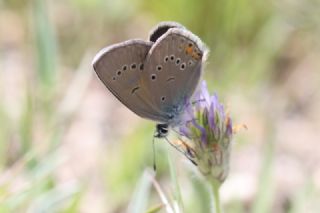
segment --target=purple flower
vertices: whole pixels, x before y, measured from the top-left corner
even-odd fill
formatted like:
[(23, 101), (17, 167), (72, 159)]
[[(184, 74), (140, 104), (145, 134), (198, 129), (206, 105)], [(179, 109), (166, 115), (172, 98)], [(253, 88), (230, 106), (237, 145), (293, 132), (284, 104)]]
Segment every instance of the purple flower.
[(215, 129), (216, 127), (215, 118), (216, 118), (215, 114), (216, 108), (216, 102), (217, 102), (215, 98), (214, 97), (210, 100), (212, 100), (209, 110), (208, 121), (209, 121), (209, 125), (211, 129)]
[[(207, 177), (216, 179), (222, 183), (225, 179), (228, 173), (230, 150), (230, 146), (233, 134), (233, 130), (232, 121), (228, 114), (226, 114), (224, 107), (219, 101), (216, 94), (210, 96), (205, 80), (203, 81), (194, 96), (194, 100), (190, 101), (186, 103), (186, 109), (183, 116), (183, 124), (180, 126), (178, 131), (181, 135), (186, 137), (187, 142), (184, 140), (185, 148), (184, 153), (190, 157), (198, 167), (199, 171)], [(193, 156), (188, 155), (192, 149)]]
[(200, 109), (206, 107), (210, 104), (210, 95), (207, 89), (207, 85), (205, 81), (202, 81), (199, 89), (196, 91), (194, 96), (195, 100), (195, 102), (194, 100), (197, 109)]

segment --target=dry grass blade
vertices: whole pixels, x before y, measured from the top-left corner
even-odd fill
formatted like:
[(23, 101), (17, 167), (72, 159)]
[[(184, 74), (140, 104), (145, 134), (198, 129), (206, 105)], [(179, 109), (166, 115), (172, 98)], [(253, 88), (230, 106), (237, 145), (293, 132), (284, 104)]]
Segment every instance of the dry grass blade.
[(162, 202), (167, 212), (168, 213), (174, 213), (174, 210), (172, 206), (167, 198), (167, 197), (162, 189), (160, 185), (156, 180), (154, 174), (151, 174), (151, 172), (149, 172), (149, 175), (154, 186), (159, 195)]

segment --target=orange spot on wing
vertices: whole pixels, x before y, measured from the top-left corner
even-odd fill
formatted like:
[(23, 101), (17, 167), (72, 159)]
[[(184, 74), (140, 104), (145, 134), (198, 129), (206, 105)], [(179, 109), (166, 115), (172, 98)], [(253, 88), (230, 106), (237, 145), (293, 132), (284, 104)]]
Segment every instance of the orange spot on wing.
[(193, 51), (193, 47), (187, 47), (186, 46), (185, 51), (187, 55), (192, 55)]
[(201, 53), (197, 53), (195, 50), (192, 54), (192, 56), (195, 60), (199, 60), (202, 56), (202, 54)]
[(191, 45), (185, 47), (185, 52), (186, 54), (191, 56), (192, 58), (196, 60), (200, 60), (202, 56), (202, 54), (195, 49), (192, 45), (190, 46)]

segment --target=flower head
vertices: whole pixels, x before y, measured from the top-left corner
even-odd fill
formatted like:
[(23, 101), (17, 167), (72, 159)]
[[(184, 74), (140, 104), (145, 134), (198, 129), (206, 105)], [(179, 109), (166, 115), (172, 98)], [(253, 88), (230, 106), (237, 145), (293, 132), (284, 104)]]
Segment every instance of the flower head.
[(226, 179), (229, 169), (229, 163), (231, 144), (233, 133), (232, 121), (222, 104), (220, 103), (216, 94), (210, 96), (205, 81), (202, 81), (200, 89), (194, 94), (195, 100), (194, 102), (189, 101), (186, 106), (186, 110), (184, 114), (183, 123), (179, 128), (179, 133), (187, 138), (187, 142), (183, 141), (184, 146), (184, 151), (188, 157), (197, 165), (200, 172), (208, 178), (212, 178), (219, 181), (221, 183)]

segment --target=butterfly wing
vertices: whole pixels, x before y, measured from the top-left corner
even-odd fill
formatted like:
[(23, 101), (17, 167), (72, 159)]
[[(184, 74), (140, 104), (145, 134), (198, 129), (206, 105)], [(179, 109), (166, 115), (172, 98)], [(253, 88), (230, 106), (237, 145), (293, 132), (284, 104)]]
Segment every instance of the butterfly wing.
[(125, 42), (113, 45), (103, 49), (96, 55), (93, 61), (93, 66), (95, 71), (100, 79), (111, 92), (114, 95), (128, 108), (139, 116), (153, 120), (159, 121), (163, 121), (157, 110), (149, 101), (151, 98), (149, 91), (141, 85), (140, 78), (141, 73), (144, 71), (144, 62), (148, 52), (150, 49), (153, 43), (140, 40), (130, 40)]
[(146, 72), (143, 76), (143, 81), (150, 90), (153, 95), (153, 106), (160, 106), (160, 111), (170, 117), (170, 114), (175, 114), (175, 111), (182, 111), (183, 105), (187, 99), (191, 97), (197, 86), (200, 78), (204, 56), (206, 50), (200, 39), (184, 28), (171, 28), (159, 38), (149, 51), (146, 61)]
[(150, 31), (149, 36), (149, 40), (153, 42), (154, 42), (164, 34), (171, 28), (183, 28), (185, 27), (176, 22), (168, 21), (164, 21), (166, 22), (161, 22)]

